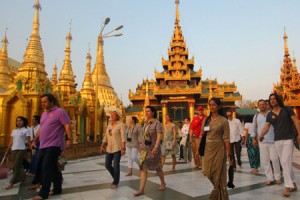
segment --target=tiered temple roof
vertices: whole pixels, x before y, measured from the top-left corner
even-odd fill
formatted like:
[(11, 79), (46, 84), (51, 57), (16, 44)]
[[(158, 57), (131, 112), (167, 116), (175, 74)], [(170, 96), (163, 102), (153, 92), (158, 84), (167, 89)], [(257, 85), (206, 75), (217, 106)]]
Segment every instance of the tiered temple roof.
[(280, 82), (273, 85), (273, 91), (277, 93), (283, 98), (285, 105), (300, 107), (300, 76), (298, 72), (297, 66), (296, 59), (294, 56), (293, 61), (290, 56), (288, 42), (288, 37), (286, 33), (286, 31), (284, 31), (284, 54), (283, 63), (280, 69), (281, 72), (280, 77)]
[[(163, 102), (170, 102), (174, 101), (178, 102), (183, 101), (193, 102), (196, 106), (201, 104), (206, 106), (209, 98), (216, 97), (223, 99), (223, 101), (228, 102), (228, 106), (234, 106), (234, 101), (242, 99), (242, 97), (237, 90), (235, 83), (226, 83), (218, 84), (217, 79), (211, 80), (207, 79), (202, 81), (202, 67), (195, 71), (194, 62), (194, 57), (189, 58), (189, 51), (186, 45), (186, 42), (181, 29), (179, 14), (179, 0), (176, 0), (176, 10), (175, 25), (172, 37), (168, 51), (168, 59), (162, 58), (162, 65), (163, 71), (160, 72), (155, 69), (154, 73), (155, 77), (155, 80), (143, 80), (141, 84), (138, 84), (135, 93), (129, 90), (129, 98), (133, 105), (133, 106), (127, 109), (127, 112), (131, 113), (137, 112), (137, 110), (142, 110), (141, 107), (150, 104), (159, 106)], [(189, 116), (192, 116), (191, 112)]]

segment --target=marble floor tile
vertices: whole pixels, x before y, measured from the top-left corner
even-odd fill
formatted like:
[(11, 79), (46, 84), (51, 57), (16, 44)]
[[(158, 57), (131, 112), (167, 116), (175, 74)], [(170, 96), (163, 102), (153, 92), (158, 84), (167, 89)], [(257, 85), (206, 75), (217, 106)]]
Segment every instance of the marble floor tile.
[[(147, 200), (151, 199), (156, 200), (172, 199), (173, 200), (208, 199), (210, 193), (213, 187), (207, 177), (202, 174), (200, 170), (194, 168), (193, 161), (189, 163), (183, 163), (177, 162), (176, 171), (172, 173), (172, 160), (170, 156), (166, 158), (166, 162), (163, 168), (167, 185), (166, 191), (157, 191), (160, 181), (155, 171), (149, 171), (145, 191), (145, 195), (137, 197), (133, 197), (133, 193), (139, 189), (139, 168), (135, 163), (133, 166), (133, 176), (124, 176), (128, 173), (127, 162), (127, 157), (123, 156), (121, 160), (121, 170), (119, 187), (113, 190), (109, 188), (113, 179), (105, 168), (105, 156), (101, 155), (74, 160), (69, 161), (63, 174), (64, 179), (63, 188), (63, 194), (49, 197), (49, 199), (66, 200), (127, 200), (131, 199), (138, 200)], [(228, 190), (230, 200), (255, 200), (262, 199), (273, 200), (288, 199), (295, 200), (300, 198), (300, 191), (293, 192), (289, 198), (282, 197), (283, 184), (279, 185), (265, 186), (265, 180), (266, 180), (263, 169), (259, 167), (259, 173), (255, 175), (249, 173), (250, 167), (247, 155), (247, 151), (243, 147), (242, 155), (243, 169), (237, 168), (234, 181), (236, 188)], [(31, 181), (32, 177), (27, 177), (25, 181), (21, 184), (17, 184), (13, 189), (9, 190), (4, 189), (11, 177), (11, 173), (8, 179), (0, 180), (0, 200), (29, 199), (37, 194), (35, 191), (27, 191)], [(300, 151), (295, 150), (293, 157), (293, 168), (299, 188), (300, 186)]]

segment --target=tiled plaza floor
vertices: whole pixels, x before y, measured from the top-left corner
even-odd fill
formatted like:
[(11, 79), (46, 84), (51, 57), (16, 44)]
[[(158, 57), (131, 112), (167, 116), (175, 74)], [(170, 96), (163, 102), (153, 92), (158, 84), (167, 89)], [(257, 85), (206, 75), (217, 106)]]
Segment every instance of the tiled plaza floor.
[[(127, 159), (124, 155), (121, 160), (121, 175), (119, 187), (114, 190), (110, 189), (110, 185), (112, 181), (111, 177), (104, 166), (104, 161), (105, 155), (69, 161), (63, 174), (64, 178), (63, 189), (63, 194), (57, 196), (49, 197), (49, 199), (92, 200), (124, 200), (133, 199), (138, 200), (145, 199), (164, 200), (162, 199), (171, 200), (208, 199), (212, 186), (206, 177), (198, 170), (194, 169), (192, 163), (177, 163), (175, 172), (171, 172), (171, 160), (169, 157), (164, 168), (167, 189), (164, 191), (158, 191), (159, 179), (154, 172), (149, 172), (145, 191), (145, 195), (137, 197), (133, 197), (133, 193), (138, 190), (139, 184), (139, 174), (138, 167), (134, 165), (134, 175), (130, 177), (126, 177), (127, 169)], [(249, 173), (250, 168), (246, 152), (244, 148), (242, 154), (243, 169), (237, 169), (235, 176), (235, 189), (229, 189), (230, 200), (253, 200), (264, 199), (275, 200), (285, 199), (300, 200), (300, 151), (294, 149), (294, 154), (293, 165), (299, 190), (297, 192), (293, 192), (289, 198), (282, 197), (283, 185), (279, 185), (265, 186), (265, 178), (262, 167), (259, 174), (253, 175)], [(28, 199), (37, 194), (35, 191), (27, 191), (32, 177), (27, 177), (24, 183), (17, 185), (12, 189), (8, 191), (4, 189), (10, 179), (0, 180), (0, 200), (17, 200)]]

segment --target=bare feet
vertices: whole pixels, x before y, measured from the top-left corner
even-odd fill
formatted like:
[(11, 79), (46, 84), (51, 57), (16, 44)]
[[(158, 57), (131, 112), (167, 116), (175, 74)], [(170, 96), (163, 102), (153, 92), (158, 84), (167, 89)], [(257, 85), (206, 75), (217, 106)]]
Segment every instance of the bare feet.
[(31, 186), (26, 190), (34, 190), (39, 189), (40, 185), (38, 184), (36, 184)]
[(132, 194), (137, 197), (138, 196), (144, 195), (144, 192), (140, 191), (139, 191), (135, 193)]
[(13, 188), (13, 184), (10, 184), (6, 187), (4, 188), (7, 190), (12, 189)]
[(124, 176), (132, 176), (132, 173), (128, 173)]
[(275, 182), (278, 186), (279, 185), (281, 184), (281, 180), (275, 180)]
[(118, 188), (118, 185), (114, 184), (111, 184), (111, 189), (115, 189)]
[(269, 186), (273, 184), (273, 181), (267, 181), (266, 184), (267, 185)]
[(290, 188), (289, 191), (292, 192), (298, 191), (297, 190), (297, 186), (295, 182), (294, 184), (294, 188)]
[(160, 191), (161, 191), (165, 190), (166, 186), (166, 183), (162, 184), (161, 184), (158, 189)]
[(33, 200), (43, 200), (44, 198), (40, 196), (36, 196), (31, 199)]
[(290, 196), (290, 189), (285, 187), (284, 191), (283, 192), (283, 196), (288, 197)]

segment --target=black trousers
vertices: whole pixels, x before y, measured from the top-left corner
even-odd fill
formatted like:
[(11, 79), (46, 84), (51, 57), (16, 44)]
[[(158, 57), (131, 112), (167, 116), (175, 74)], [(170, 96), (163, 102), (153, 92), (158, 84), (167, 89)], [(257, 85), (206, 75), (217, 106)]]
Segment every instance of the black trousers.
[[(242, 149), (241, 140), (240, 141), (232, 143), (230, 143), (231, 149), (231, 155), (234, 163), (233, 164), (234, 168), (236, 168), (236, 160), (237, 158), (237, 162), (240, 167), (242, 165), (241, 158), (241, 153)], [(236, 158), (235, 160), (235, 156), (236, 154)]]
[(57, 165), (58, 157), (59, 156), (61, 151), (59, 147), (47, 147), (49, 148), (40, 149), (40, 158), (39, 162), (41, 162), (42, 169), (41, 173), (42, 177), (42, 183), (41, 181), (42, 187), (38, 195), (44, 198), (48, 198), (48, 195), (50, 191), (51, 182), (53, 182), (53, 192), (56, 193), (61, 193), (62, 191), (62, 177)]

